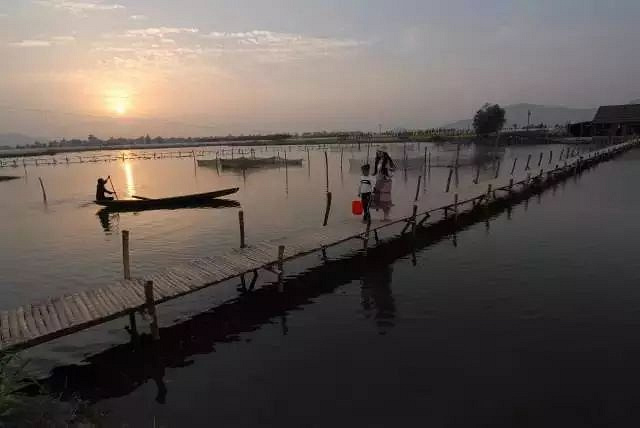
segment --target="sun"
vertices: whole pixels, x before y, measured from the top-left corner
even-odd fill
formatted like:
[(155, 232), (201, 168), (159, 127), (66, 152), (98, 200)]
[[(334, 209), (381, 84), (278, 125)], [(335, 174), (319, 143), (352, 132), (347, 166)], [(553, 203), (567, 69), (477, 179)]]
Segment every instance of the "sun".
[(125, 114), (127, 111), (127, 107), (125, 103), (123, 102), (118, 102), (114, 104), (114, 112), (119, 115), (121, 116)]
[(119, 116), (124, 116), (130, 111), (132, 106), (131, 101), (130, 92), (122, 88), (112, 88), (104, 92), (104, 103), (107, 110), (113, 114)]

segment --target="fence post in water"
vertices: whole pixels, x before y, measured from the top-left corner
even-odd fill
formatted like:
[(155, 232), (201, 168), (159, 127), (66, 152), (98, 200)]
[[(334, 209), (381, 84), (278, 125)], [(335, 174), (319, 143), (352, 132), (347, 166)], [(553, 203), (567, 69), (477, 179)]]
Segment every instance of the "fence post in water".
[(329, 184), (328, 165), (328, 158), (327, 151), (324, 152), (325, 162), (325, 168), (326, 186), (326, 192), (329, 192)]
[(487, 205), (491, 202), (492, 196), (492, 185), (490, 184), (488, 184), (487, 195)]
[(551, 164), (553, 155), (553, 153), (551, 149), (549, 152), (549, 157), (548, 164)]
[(245, 233), (244, 214), (242, 209), (238, 213), (239, 222), (240, 234), (240, 248), (244, 248), (246, 247), (245, 242)]
[(509, 183), (508, 191), (510, 196), (512, 195), (512, 191), (514, 180), (513, 178), (510, 178)]
[(332, 200), (332, 196), (331, 192), (327, 192), (326, 195), (326, 203), (325, 214), (323, 224), (323, 226), (327, 226), (331, 205)]
[(342, 172), (343, 169), (343, 158), (344, 148), (342, 145), (341, 149), (340, 160), (340, 168)]
[(474, 184), (478, 184), (479, 180), (480, 170), (480, 165), (477, 165), (476, 171), (476, 175), (473, 181)]
[(496, 180), (499, 176), (501, 164), (501, 160), (499, 159), (498, 158), (497, 165), (495, 175)]
[(414, 204), (413, 207), (412, 217), (411, 220), (412, 234), (415, 239), (417, 220), (417, 211), (418, 207), (417, 204)]
[(279, 293), (284, 291), (283, 280), (283, 276), (284, 256), (285, 246), (283, 245), (279, 245), (278, 248), (278, 289)]
[(159, 340), (159, 329), (154, 298), (153, 287), (153, 281), (150, 280), (145, 282), (144, 288), (145, 296), (147, 311), (151, 319), (151, 332), (153, 340)]
[(514, 173), (517, 161), (517, 157), (515, 158), (514, 159), (510, 175), (513, 175)]
[(529, 154), (527, 160), (526, 166), (525, 167), (525, 171), (530, 169), (529, 164), (530, 166), (531, 154)]
[(39, 176), (39, 181), (40, 183), (43, 196), (43, 199), (46, 204), (47, 201), (47, 197), (45, 189), (42, 178), (40, 177)]
[(416, 194), (415, 195), (414, 202), (416, 202), (418, 201), (418, 197), (419, 195), (421, 182), (422, 176), (419, 176), (417, 182)]
[(544, 153), (542, 152), (540, 152), (539, 160), (538, 163), (538, 167), (542, 165), (541, 164), (543, 157)]
[(446, 188), (445, 192), (449, 192), (451, 180), (453, 172), (453, 168), (450, 168), (449, 171), (448, 177), (447, 179)]

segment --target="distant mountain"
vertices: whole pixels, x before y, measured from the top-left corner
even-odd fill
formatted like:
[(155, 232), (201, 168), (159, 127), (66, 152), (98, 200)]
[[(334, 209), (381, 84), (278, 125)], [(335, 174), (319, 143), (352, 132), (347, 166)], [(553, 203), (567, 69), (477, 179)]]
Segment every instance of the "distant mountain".
[[(559, 106), (548, 106), (523, 103), (505, 106), (507, 123), (506, 121), (505, 127), (510, 127), (516, 124), (520, 127), (526, 126), (528, 111), (531, 111), (531, 125), (536, 124), (543, 123), (549, 126), (557, 124), (566, 124), (568, 121), (573, 123), (592, 120), (597, 110), (596, 108), (571, 108)], [(467, 119), (448, 124), (443, 126), (445, 128), (466, 129), (472, 127), (472, 119)]]
[[(31, 144), (39, 139), (22, 134), (16, 133), (0, 133), (0, 146), (6, 146), (15, 147), (16, 145), (20, 145)], [(46, 141), (41, 139), (41, 143)]]

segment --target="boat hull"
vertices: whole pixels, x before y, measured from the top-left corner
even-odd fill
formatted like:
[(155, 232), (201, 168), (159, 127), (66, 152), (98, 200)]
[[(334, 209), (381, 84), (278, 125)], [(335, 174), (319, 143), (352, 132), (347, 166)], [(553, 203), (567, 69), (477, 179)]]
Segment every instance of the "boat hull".
[[(175, 197), (152, 199), (107, 200), (93, 201), (97, 204), (105, 207), (110, 210), (126, 211), (130, 211), (150, 209), (173, 208), (179, 208), (193, 206), (205, 206), (215, 201), (215, 199), (236, 193), (240, 188), (230, 188), (217, 191), (204, 193), (178, 196)], [(234, 201), (225, 201), (228, 203), (234, 203)]]

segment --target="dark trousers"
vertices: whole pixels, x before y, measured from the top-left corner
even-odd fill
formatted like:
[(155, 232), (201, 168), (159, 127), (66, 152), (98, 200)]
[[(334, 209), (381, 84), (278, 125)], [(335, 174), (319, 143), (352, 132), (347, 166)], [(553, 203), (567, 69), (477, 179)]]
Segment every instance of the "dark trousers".
[(361, 196), (361, 200), (363, 208), (363, 219), (366, 220), (370, 220), (370, 207), (372, 195), (371, 193), (362, 193)]

